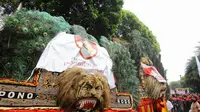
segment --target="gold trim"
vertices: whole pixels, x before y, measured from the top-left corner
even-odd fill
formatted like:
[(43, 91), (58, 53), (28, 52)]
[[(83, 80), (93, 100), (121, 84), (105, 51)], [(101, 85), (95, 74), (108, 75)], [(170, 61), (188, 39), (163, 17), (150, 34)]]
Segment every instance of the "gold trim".
[(27, 82), (24, 80), (19, 81), (19, 82), (13, 79), (4, 78), (0, 78), (0, 83), (3, 84), (10, 84), (17, 85), (21, 86), (19, 85), (28, 86), (33, 86), (33, 87), (37, 86), (39, 77), (41, 74), (40, 70), (38, 73), (34, 74), (33, 81), (31, 82)]
[(22, 81), (18, 82), (14, 80), (8, 79), (0, 79), (0, 83), (5, 84), (10, 84), (19, 85), (32, 86), (37, 86), (35, 85), (31, 82), (20, 82)]

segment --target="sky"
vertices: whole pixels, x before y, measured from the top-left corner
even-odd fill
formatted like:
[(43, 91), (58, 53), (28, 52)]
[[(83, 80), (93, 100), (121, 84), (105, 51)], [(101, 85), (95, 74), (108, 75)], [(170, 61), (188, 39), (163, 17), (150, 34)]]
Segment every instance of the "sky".
[(200, 0), (124, 0), (124, 4), (123, 8), (132, 12), (139, 18), (139, 20), (143, 22), (153, 33), (156, 36), (161, 48), (161, 60), (165, 69), (167, 69), (167, 76), (168, 82), (180, 80), (180, 75), (184, 76), (186, 64), (191, 57), (195, 55), (196, 46), (200, 45), (198, 42), (200, 42)]

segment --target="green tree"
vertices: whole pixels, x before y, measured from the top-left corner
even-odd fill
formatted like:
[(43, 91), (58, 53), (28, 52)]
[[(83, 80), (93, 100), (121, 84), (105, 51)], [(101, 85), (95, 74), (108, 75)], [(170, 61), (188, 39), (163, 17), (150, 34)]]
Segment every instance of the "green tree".
[(131, 54), (131, 58), (135, 60), (137, 65), (139, 64), (140, 60), (140, 58), (145, 56), (150, 58), (156, 68), (157, 68), (161, 75), (162, 75), (166, 78), (167, 77), (163, 75), (165, 74), (164, 72), (164, 68), (161, 62), (161, 55), (159, 54), (158, 53), (153, 45), (149, 39), (149, 38), (142, 37), (141, 32), (137, 30), (133, 30), (133, 31), (127, 34), (129, 45), (129, 51)]
[[(186, 66), (185, 77), (184, 75), (185, 81), (185, 83), (186, 85), (194, 90), (196, 90), (196, 92), (200, 92), (200, 86), (196, 86), (200, 84), (200, 78), (199, 76), (196, 62), (195, 57), (192, 57), (192, 58), (188, 60), (188, 62)], [(200, 58), (200, 56), (197, 57)]]
[(102, 35), (107, 36), (111, 35), (117, 31), (118, 26), (121, 21), (122, 13), (121, 13), (123, 2), (123, 0), (73, 0), (33, 0), (35, 1), (24, 0), (25, 7), (33, 9), (34, 8), (45, 11), (53, 15), (59, 16), (63, 16), (70, 24), (75, 24), (83, 26), (86, 30), (86, 31), (94, 36), (98, 36)]
[(137, 106), (139, 99), (139, 95), (136, 91), (136, 90), (139, 85), (139, 80), (137, 76), (139, 75), (138, 71), (137, 70), (137, 66), (135, 66), (135, 62), (132, 58), (131, 60), (131, 55), (128, 49), (122, 45), (120, 45), (114, 42), (110, 41), (106, 38), (105, 37), (101, 37), (100, 40), (100, 45), (104, 46), (107, 50), (110, 56), (113, 61), (113, 73), (115, 74), (117, 81), (117, 87), (120, 92), (129, 92), (133, 95), (134, 99), (135, 106), (136, 104)]
[(10, 14), (15, 11), (16, 11), (17, 8), (19, 4), (20, 0), (0, 0), (0, 6), (5, 8), (4, 13), (6, 14)]
[(171, 89), (182, 88), (182, 86), (180, 82), (181, 81), (172, 81), (169, 85), (169, 86)]
[(152, 61), (154, 65), (162, 75), (166, 78), (164, 71), (164, 68), (161, 62), (161, 55), (159, 54), (160, 50), (160, 48), (155, 36), (152, 33), (135, 15), (131, 12), (129, 11), (123, 10), (122, 15), (122, 23), (120, 24), (116, 33), (117, 36), (127, 41), (126, 46), (129, 47), (129, 50), (131, 54), (131, 58), (135, 60), (137, 66), (139, 63), (139, 61), (141, 57), (145, 56), (149, 57)]
[(129, 40), (131, 39), (129, 35), (133, 30), (137, 30), (140, 31), (142, 37), (148, 38), (150, 41), (152, 45), (153, 45), (157, 52), (160, 52), (160, 46), (156, 39), (156, 38), (148, 28), (148, 27), (143, 24), (132, 12), (125, 10), (123, 10), (122, 13), (122, 22), (119, 26), (117, 33), (117, 35), (122, 36), (124, 39)]
[(188, 88), (189, 87), (186, 83), (186, 77), (184, 75), (182, 78), (181, 76), (180, 84), (181, 84), (183, 88)]
[[(198, 92), (199, 94), (200, 90), (200, 87), (196, 85), (199, 85), (200, 81), (200, 77), (198, 71), (196, 60), (194, 56), (189, 59), (188, 60), (187, 64), (186, 62), (185, 74), (181, 79), (181, 85), (182, 83), (183, 87), (190, 88), (190, 91), (194, 92)], [(195, 53), (198, 59), (200, 59), (200, 45), (198, 45), (197, 47), (196, 45), (196, 49)]]

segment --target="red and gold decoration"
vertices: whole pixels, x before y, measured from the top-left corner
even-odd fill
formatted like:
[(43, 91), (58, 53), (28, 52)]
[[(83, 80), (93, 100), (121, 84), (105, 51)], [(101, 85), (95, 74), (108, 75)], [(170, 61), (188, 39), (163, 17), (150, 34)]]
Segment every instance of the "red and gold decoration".
[(154, 112), (153, 105), (153, 100), (149, 98), (141, 98), (141, 100), (137, 109), (138, 111), (139, 112)]
[[(0, 79), (0, 89), (1, 87), (0, 94), (1, 101), (0, 104), (0, 112), (64, 112), (64, 110), (60, 109), (61, 108), (56, 105), (56, 95), (58, 91), (58, 89), (56, 86), (58, 79), (57, 77), (61, 74), (59, 73), (55, 72), (49, 72), (45, 70), (42, 69), (35, 73), (33, 77), (32, 82), (21, 81), (19, 82), (14, 80), (8, 79)], [(134, 112), (133, 109), (133, 100), (131, 95), (127, 93), (119, 92), (118, 92), (116, 88), (111, 90), (110, 95), (111, 102), (110, 103), (110, 107), (104, 109), (105, 112)], [(85, 108), (91, 107), (89, 102), (94, 102), (92, 104), (96, 103), (93, 100), (91, 100), (86, 103), (82, 106)], [(90, 74), (91, 78), (87, 79), (90, 83), (94, 78), (97, 82), (101, 80), (97, 77), (93, 77)], [(87, 82), (84, 78), (79, 82)], [(95, 85), (101, 85), (101, 87), (103, 87), (102, 83), (98, 82), (100, 83)], [(88, 87), (90, 86), (86, 84)]]
[(156, 100), (155, 99), (154, 106), (156, 107), (154, 107), (156, 111), (157, 112), (168, 112), (167, 105), (166, 104), (166, 100), (164, 98), (160, 98)]

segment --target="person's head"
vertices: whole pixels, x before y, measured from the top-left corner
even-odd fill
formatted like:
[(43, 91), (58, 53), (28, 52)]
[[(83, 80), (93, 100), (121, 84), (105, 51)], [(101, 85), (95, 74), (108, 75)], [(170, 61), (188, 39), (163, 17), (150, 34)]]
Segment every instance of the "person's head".
[(187, 98), (186, 94), (185, 96), (184, 94), (182, 97), (183, 100), (186, 100)]
[(191, 98), (192, 102), (196, 102), (198, 100), (198, 96), (194, 95), (193, 94)]

